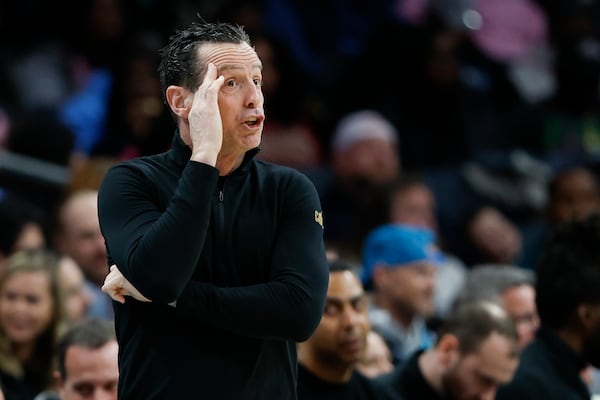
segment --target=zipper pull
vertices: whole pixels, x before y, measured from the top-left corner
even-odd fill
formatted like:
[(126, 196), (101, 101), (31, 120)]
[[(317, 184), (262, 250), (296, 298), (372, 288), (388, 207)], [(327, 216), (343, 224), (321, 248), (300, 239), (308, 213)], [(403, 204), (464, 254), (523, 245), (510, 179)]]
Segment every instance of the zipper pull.
[(223, 190), (219, 190), (219, 201), (222, 202), (223, 202), (224, 197)]

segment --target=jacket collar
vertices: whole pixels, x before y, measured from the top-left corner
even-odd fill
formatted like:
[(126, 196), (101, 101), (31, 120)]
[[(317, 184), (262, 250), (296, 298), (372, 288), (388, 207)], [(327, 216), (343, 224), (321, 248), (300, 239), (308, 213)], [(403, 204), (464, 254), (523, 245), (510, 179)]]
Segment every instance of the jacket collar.
[[(181, 138), (179, 129), (176, 129), (173, 137), (171, 150), (168, 155), (169, 159), (173, 161), (180, 169), (183, 169), (191, 157), (191, 148), (186, 145)], [(253, 149), (248, 150), (245, 155), (241, 165), (232, 173), (236, 173), (239, 171), (247, 171), (250, 167), (251, 161), (260, 150), (258, 147)]]

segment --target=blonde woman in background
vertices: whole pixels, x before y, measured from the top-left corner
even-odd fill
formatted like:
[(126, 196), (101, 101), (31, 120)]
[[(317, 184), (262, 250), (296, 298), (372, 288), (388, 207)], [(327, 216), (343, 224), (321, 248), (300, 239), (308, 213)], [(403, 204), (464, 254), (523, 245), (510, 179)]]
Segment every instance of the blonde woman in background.
[(12, 400), (31, 400), (40, 392), (52, 385), (53, 357), (54, 347), (62, 329), (62, 296), (57, 272), (58, 258), (55, 254), (46, 250), (27, 250), (16, 252), (7, 259), (0, 277), (0, 381), (6, 398)]

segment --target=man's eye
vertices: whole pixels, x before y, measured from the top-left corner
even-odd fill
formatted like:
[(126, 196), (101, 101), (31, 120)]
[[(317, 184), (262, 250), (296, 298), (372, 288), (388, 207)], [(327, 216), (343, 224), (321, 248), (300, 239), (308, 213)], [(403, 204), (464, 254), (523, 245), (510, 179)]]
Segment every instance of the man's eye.
[(234, 87), (236, 86), (236, 82), (234, 80), (230, 80), (225, 83), (225, 85), (228, 87)]
[(94, 386), (91, 384), (85, 383), (81, 383), (74, 386), (74, 391), (80, 395), (85, 397), (86, 396), (90, 396), (94, 391)]
[(260, 79), (254, 79), (254, 82), (255, 86), (260, 87), (262, 87), (262, 80)]
[(339, 313), (339, 307), (334, 304), (328, 303), (327, 303), (324, 308), (324, 314), (329, 316), (333, 316)]

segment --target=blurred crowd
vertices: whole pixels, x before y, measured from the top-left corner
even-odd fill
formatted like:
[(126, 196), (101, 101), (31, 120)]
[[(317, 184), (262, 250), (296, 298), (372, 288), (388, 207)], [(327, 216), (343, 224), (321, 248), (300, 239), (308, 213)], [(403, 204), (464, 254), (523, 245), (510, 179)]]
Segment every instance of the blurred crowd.
[[(319, 0), (225, 0), (206, 2), (183, 0), (28, 0), (0, 2), (0, 374), (3, 390), (26, 390), (10, 377), (25, 377), (31, 393), (7, 398), (28, 398), (50, 386), (53, 347), (61, 329), (87, 317), (113, 318), (110, 299), (99, 290), (109, 265), (97, 218), (97, 191), (105, 171), (118, 161), (167, 150), (176, 127), (164, 103), (157, 71), (159, 51), (173, 32), (199, 17), (244, 24), (263, 63), (266, 118), (259, 158), (297, 168), (312, 179), (322, 199), (326, 246), (333, 258), (349, 262), (381, 308), (400, 300), (405, 315), (370, 314), (370, 323), (386, 340), (372, 339), (389, 366), (407, 360), (416, 349), (433, 344), (435, 327), (441, 326), (455, 303), (498, 280), (493, 271), (470, 277), (475, 270), (515, 269), (510, 278), (518, 282), (481, 290), (486, 299), (502, 297), (505, 289), (525, 285), (533, 291), (536, 271), (546, 241), (556, 226), (600, 212), (600, 6), (599, 0), (377, 0), (368, 2)], [(435, 273), (420, 269), (419, 277), (401, 276), (393, 288), (386, 273), (369, 269), (369, 236), (383, 228), (382, 240), (398, 234), (398, 242), (429, 241), (440, 249)], [(32, 312), (33, 323), (24, 324), (10, 307), (5, 293), (44, 298), (47, 278), (50, 282), (51, 306)], [(528, 309), (519, 321), (530, 328), (540, 325), (534, 310)], [(385, 231), (394, 224), (426, 230), (425, 240), (421, 233)], [(410, 262), (415, 261), (412, 249), (397, 250)], [(25, 272), (24, 281), (15, 282), (13, 275)], [(531, 329), (526, 330), (524, 342), (534, 337)], [(531, 309), (534, 294), (526, 293)]]
[[(173, 31), (198, 17), (238, 22), (246, 27), (264, 64), (264, 82), (267, 116), (259, 158), (296, 167), (313, 179), (323, 199), (328, 222), (327, 237), (334, 247), (349, 246), (355, 251), (368, 230), (385, 221), (390, 189), (399, 177), (417, 174), (430, 193), (436, 226), (445, 248), (472, 263), (476, 260), (519, 253), (526, 267), (533, 267), (541, 223), (547, 223), (551, 180), (564, 170), (585, 167), (597, 181), (600, 149), (600, 7), (597, 1), (495, 0), (377, 0), (364, 7), (356, 2), (318, 1), (223, 0), (206, 4), (183, 0), (173, 1), (63, 0), (51, 4), (34, 0), (23, 2), (3, 2), (0, 9), (0, 186), (33, 201), (48, 218), (48, 229), (64, 192), (83, 187), (94, 187), (111, 162), (163, 151), (169, 147), (175, 126), (163, 101), (157, 71), (159, 51)], [(508, 237), (492, 250), (495, 230)], [(488, 235), (474, 234), (483, 228)]]

